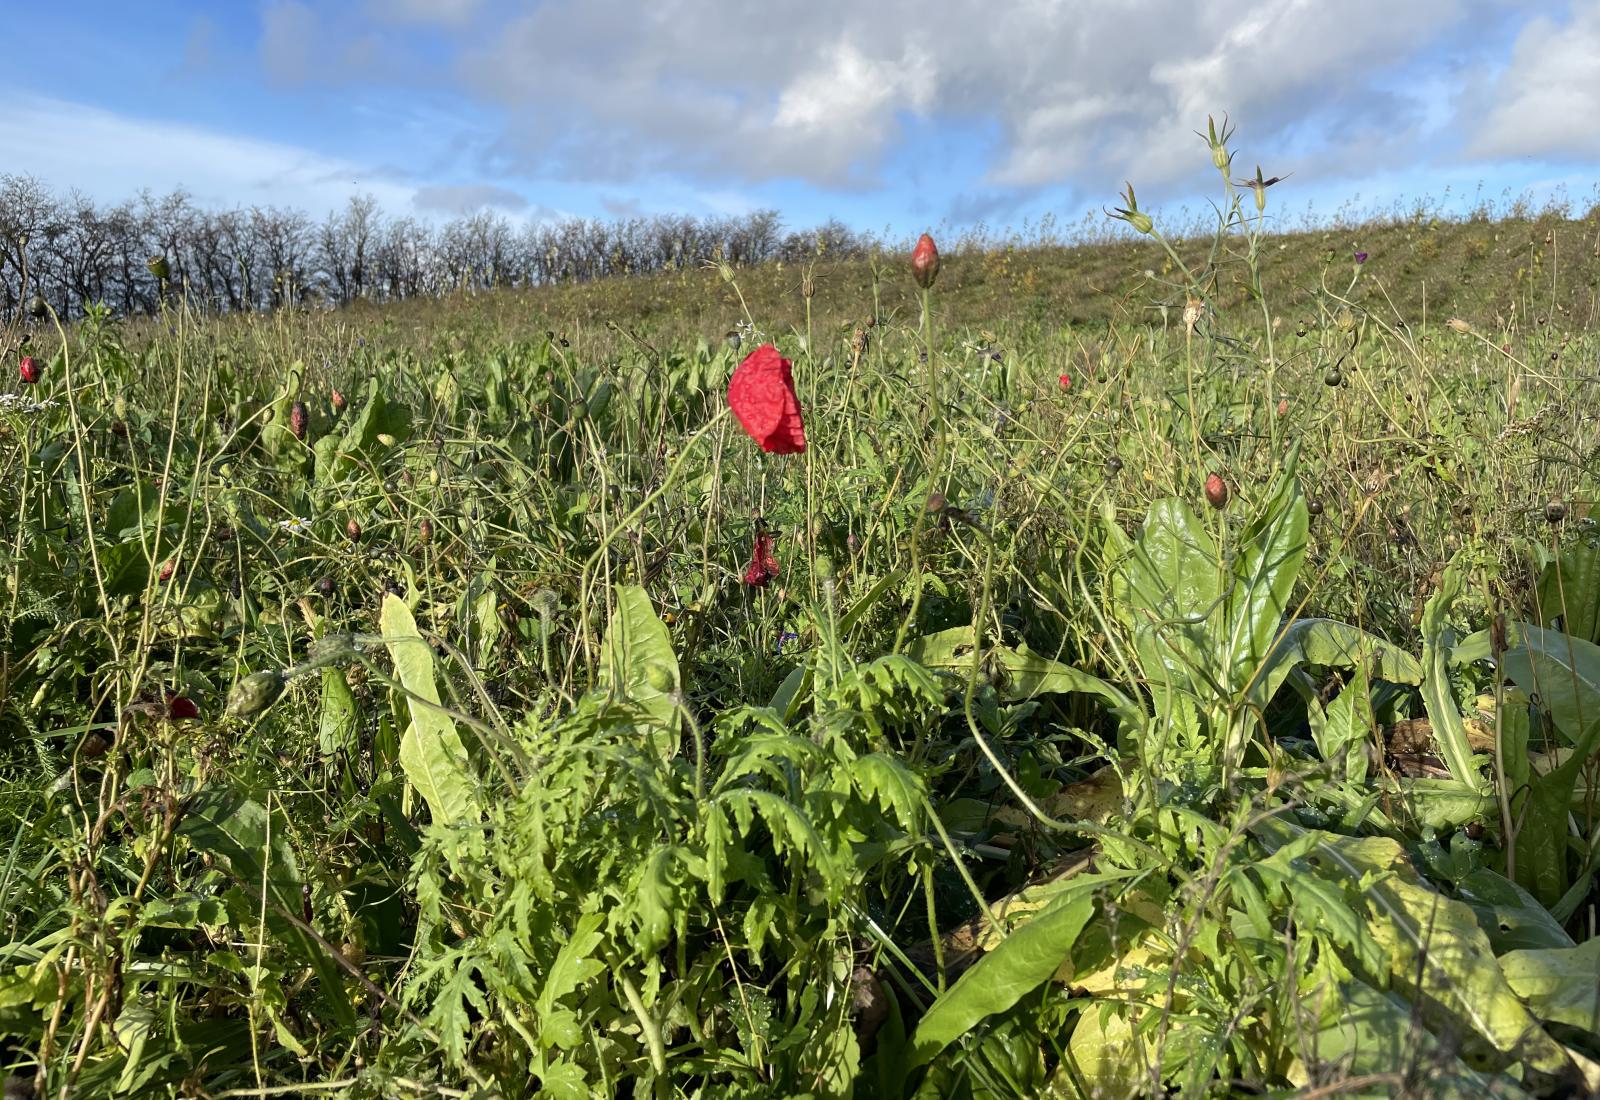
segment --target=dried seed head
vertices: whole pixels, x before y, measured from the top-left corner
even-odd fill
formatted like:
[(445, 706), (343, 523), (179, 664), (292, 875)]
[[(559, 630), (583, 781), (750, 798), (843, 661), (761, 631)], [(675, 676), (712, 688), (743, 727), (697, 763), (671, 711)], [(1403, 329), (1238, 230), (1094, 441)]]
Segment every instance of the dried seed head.
[(292, 404), (289, 417), (289, 426), (296, 439), (303, 442), (306, 438), (309, 422), (309, 412), (305, 402), (297, 401)]
[(1552, 500), (1545, 506), (1544, 514), (1545, 520), (1553, 526), (1564, 521), (1567, 515), (1567, 508), (1560, 500)]

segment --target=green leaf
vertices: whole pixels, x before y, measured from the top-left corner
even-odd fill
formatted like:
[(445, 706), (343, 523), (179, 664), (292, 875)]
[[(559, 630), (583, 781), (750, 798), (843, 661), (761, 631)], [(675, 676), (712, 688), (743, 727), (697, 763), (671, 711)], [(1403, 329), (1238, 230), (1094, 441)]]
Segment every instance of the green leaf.
[(316, 972), (327, 1004), (342, 1023), (354, 1023), (355, 1012), (342, 986), (342, 974), (323, 946), (283, 914), (299, 912), (302, 902), (302, 880), (289, 839), (287, 824), (281, 812), (269, 814), (265, 807), (232, 788), (212, 787), (200, 790), (188, 799), (176, 830), (198, 850), (209, 853), (217, 865), (238, 884), (240, 892), (274, 936), (291, 947), (302, 961), (310, 964)]
[(1309, 518), (1306, 502), (1293, 472), (1299, 446), (1286, 462), (1262, 516), (1245, 531), (1245, 541), (1234, 570), (1233, 582), (1227, 601), (1228, 634), (1223, 656), (1226, 673), (1223, 682), (1230, 697), (1246, 688), (1262, 668), (1291, 606), (1291, 595), (1306, 553)]
[[(1025, 647), (1017, 649), (998, 645), (986, 651), (985, 658), (999, 665), (1004, 674), (999, 690), (1001, 699), (1008, 702), (1028, 699), (1040, 694), (1080, 692), (1100, 698), (1120, 721), (1138, 725), (1145, 718), (1135, 701), (1118, 687), (1090, 674), (1032, 652)], [(960, 626), (913, 640), (907, 647), (907, 656), (929, 669), (963, 675), (970, 670), (974, 633), (971, 626)]]
[(677, 734), (681, 720), (675, 697), (681, 686), (679, 666), (672, 648), (669, 630), (657, 616), (646, 591), (637, 585), (619, 585), (616, 589), (616, 608), (609, 625), (605, 645), (605, 661), (599, 676), (600, 686), (624, 698), (639, 708), (648, 725), (667, 732), (670, 736), (656, 742), (664, 758), (676, 752)]
[(1559, 618), (1563, 632), (1587, 641), (1600, 643), (1600, 546), (1581, 539), (1569, 544), (1556, 560), (1549, 563), (1541, 573), (1537, 587), (1537, 594), (1542, 626), (1553, 627)]
[(1358, 664), (1351, 679), (1328, 708), (1317, 742), (1322, 755), (1348, 782), (1359, 784), (1366, 779), (1369, 759), (1368, 748), (1374, 744), (1374, 729), (1368, 678), (1364, 664)]
[(1500, 961), (1507, 983), (1539, 1018), (1580, 1028), (1592, 1034), (1600, 1034), (1600, 939), (1592, 939), (1574, 947), (1519, 950), (1507, 953)]
[(1065, 894), (1005, 938), (933, 1002), (913, 1035), (908, 1064), (912, 1067), (925, 1065), (949, 1044), (972, 1029), (986, 1017), (1007, 1010), (1057, 972), (1070, 958), (1074, 943), (1094, 912), (1094, 898), (1089, 890)]
[(400, 740), (399, 761), (409, 781), (426, 802), (435, 823), (446, 826), (477, 822), (482, 815), (477, 799), (477, 783), (464, 745), (451, 719), (439, 707), (440, 699), (434, 675), (432, 648), (422, 639), (408, 606), (392, 592), (384, 596), (379, 627), (385, 638), (398, 678), (406, 691), (411, 721)]
[(1519, 886), (1492, 870), (1481, 868), (1468, 874), (1457, 886), (1461, 897), (1472, 909), (1497, 953), (1519, 950), (1565, 948), (1573, 946), (1573, 941), (1545, 907)]
[(1216, 545), (1192, 510), (1179, 498), (1166, 498), (1151, 504), (1138, 539), (1130, 544), (1113, 522), (1113, 546), (1120, 541), (1124, 550), (1111, 577), (1115, 613), (1132, 632), (1143, 675), (1159, 700), (1172, 691), (1194, 694), (1209, 691), (1204, 672), (1218, 673), (1223, 630), (1224, 578)]
[(1589, 756), (1600, 739), (1600, 645), (1556, 631), (1526, 625), (1521, 628), (1522, 644), (1504, 654), (1503, 667), (1508, 678), (1517, 684), (1547, 714), (1558, 729), (1583, 757)]
[(1437, 1026), (1464, 1028), (1486, 1039), (1497, 1050), (1548, 1073), (1568, 1073), (1574, 1065), (1566, 1050), (1550, 1037), (1511, 990), (1471, 907), (1434, 891), (1417, 873), (1397, 841), (1379, 837), (1355, 839), (1321, 832), (1306, 834), (1315, 838), (1313, 867), (1317, 874), (1332, 877), (1365, 899), (1370, 916), (1365, 931), (1389, 965), (1388, 980), (1407, 994)]
[(324, 757), (333, 756), (343, 752), (353, 752), (357, 746), (359, 727), (359, 716), (356, 701), (346, 679), (343, 669), (330, 666), (322, 669), (322, 701), (319, 723), (319, 751)]
[(917, 832), (921, 818), (921, 809), (927, 798), (923, 782), (896, 757), (881, 752), (858, 757), (850, 766), (855, 784), (865, 796), (876, 799), (885, 809), (892, 810), (897, 823), (908, 832)]
[(604, 937), (600, 930), (605, 920), (603, 914), (589, 913), (579, 917), (571, 933), (556, 955), (537, 1000), (536, 1009), (542, 1019), (551, 1018), (555, 1013), (559, 1002), (572, 993), (584, 982), (606, 970), (605, 964), (594, 956)]
[(1454, 780), (1478, 790), (1487, 790), (1486, 780), (1474, 760), (1463, 721), (1452, 691), (1448, 670), (1453, 634), (1448, 626), (1447, 614), (1464, 586), (1464, 564), (1458, 559), (1445, 568), (1438, 588), (1425, 604), (1421, 622), (1423, 641), (1421, 694), (1442, 755)]
[(1259, 707), (1265, 707), (1292, 670), (1301, 666), (1368, 669), (1369, 679), (1416, 686), (1422, 682), (1422, 667), (1405, 650), (1357, 628), (1334, 620), (1313, 618), (1296, 620), (1276, 641), (1245, 697)]

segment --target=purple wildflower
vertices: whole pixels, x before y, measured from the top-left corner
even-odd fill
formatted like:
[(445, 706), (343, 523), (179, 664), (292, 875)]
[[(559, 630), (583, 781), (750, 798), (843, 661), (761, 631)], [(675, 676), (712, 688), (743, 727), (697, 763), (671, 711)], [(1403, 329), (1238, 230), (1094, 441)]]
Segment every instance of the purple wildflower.
[(1364, 251), (1356, 251), (1354, 254), (1354, 258), (1356, 265), (1364, 264), (1368, 258), (1368, 253)]

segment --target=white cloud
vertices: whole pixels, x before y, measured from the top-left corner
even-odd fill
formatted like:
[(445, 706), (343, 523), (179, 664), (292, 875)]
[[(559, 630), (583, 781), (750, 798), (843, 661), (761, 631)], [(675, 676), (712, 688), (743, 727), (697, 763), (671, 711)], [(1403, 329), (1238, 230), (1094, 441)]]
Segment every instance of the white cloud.
[(374, 16), (398, 22), (450, 26), (458, 26), (469, 22), (481, 6), (481, 0), (370, 0), (369, 9)]
[(877, 183), (889, 155), (902, 145), (905, 118), (953, 119), (994, 130), (996, 141), (961, 169), (991, 186), (1022, 188), (1129, 177), (1153, 187), (1189, 179), (1206, 161), (1192, 133), (1210, 114), (1232, 113), (1255, 149), (1279, 149), (1314, 131), (1330, 146), (1344, 133), (1383, 128), (1398, 134), (1426, 122), (1439, 75), (1452, 56), (1493, 48), (1484, 28), (1520, 7), (1509, 0), (1137, 0), (1116, 4), (1034, 0), (998, 5), (985, 0), (770, 0), (758, 9), (732, 0), (677, 0), (642, 11), (633, 0), (547, 0), (456, 60), (465, 87), (505, 112), (509, 121), (492, 159), (501, 170), (618, 180), (664, 172), (753, 182), (787, 177), (835, 187)]
[(1485, 160), (1537, 157), (1559, 160), (1600, 157), (1600, 5), (1597, 0), (1574, 2), (1568, 22), (1541, 17), (1530, 22), (1518, 36), (1509, 63), (1481, 97), (1470, 97), (1464, 120), (1472, 135), (1466, 151), (1469, 157)]
[(296, 206), (316, 215), (341, 206), (353, 195), (372, 194), (386, 209), (399, 210), (411, 203), (414, 187), (371, 175), (359, 164), (295, 146), (222, 134), (195, 126), (137, 118), (63, 101), (13, 94), (6, 96), (7, 110), (0, 113), (0, 163), (9, 172), (31, 175), (57, 189), (75, 188), (101, 202), (122, 202), (144, 188), (163, 193), (181, 185), (205, 206), (266, 205)]

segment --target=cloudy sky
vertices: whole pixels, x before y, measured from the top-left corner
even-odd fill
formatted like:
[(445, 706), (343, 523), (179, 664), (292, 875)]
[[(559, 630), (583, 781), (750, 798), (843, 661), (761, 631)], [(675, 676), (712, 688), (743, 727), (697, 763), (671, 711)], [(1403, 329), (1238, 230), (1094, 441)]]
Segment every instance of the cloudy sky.
[(1126, 178), (1146, 204), (1193, 204), (1210, 191), (1210, 160), (1193, 131), (1226, 111), (1238, 126), (1239, 167), (1293, 176), (1272, 194), (1290, 212), (1388, 204), (1395, 200), (1566, 188), (1575, 202), (1589, 202), (1600, 173), (1600, 0), (740, 0), (143, 0), (29, 4), (8, 15), (9, 61), (0, 74), (0, 169), (109, 200), (182, 185), (207, 205), (295, 204), (320, 214), (355, 193), (374, 194), (390, 212), (433, 217), (489, 206), (520, 218), (779, 209), (793, 226), (836, 216), (858, 227), (904, 234), (943, 224), (1015, 224), (1050, 213), (1068, 221), (1112, 201)]

